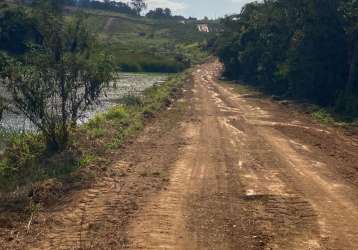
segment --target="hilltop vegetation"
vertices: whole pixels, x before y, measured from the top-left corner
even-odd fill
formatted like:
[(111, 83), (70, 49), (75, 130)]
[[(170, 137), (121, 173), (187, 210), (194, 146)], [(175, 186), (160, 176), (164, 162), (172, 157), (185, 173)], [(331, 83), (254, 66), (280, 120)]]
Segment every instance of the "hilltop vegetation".
[[(198, 31), (197, 26), (197, 21), (193, 20), (183, 23), (175, 19), (154, 19), (143, 17), (135, 17), (113, 12), (107, 12), (96, 10), (87, 10), (89, 27), (96, 33), (99, 34), (104, 49), (106, 49), (115, 56), (116, 64), (123, 71), (132, 71), (136, 72), (140, 71), (151, 72), (168, 72), (172, 73), (179, 72), (188, 67), (197, 60), (199, 54), (202, 59), (202, 48), (204, 45), (204, 41), (212, 37), (214, 33), (203, 33)], [(191, 53), (182, 53), (182, 47), (192, 48)]]
[(65, 0), (65, 4), (68, 6), (75, 6), (81, 8), (85, 8), (101, 10), (117, 12), (126, 14), (130, 15), (134, 15), (133, 16), (138, 14), (137, 11), (132, 8), (131, 7), (128, 3), (125, 3), (117, 1), (103, 1), (77, 0)]
[(226, 30), (217, 42), (218, 55), (225, 65), (225, 75), (233, 79), (243, 80), (247, 83), (264, 89), (269, 92), (282, 97), (308, 101), (322, 106), (331, 108), (340, 113), (350, 117), (358, 116), (358, 25), (358, 2), (353, 0), (297, 0), (293, 1), (281, 0), (270, 0), (263, 3), (250, 3), (245, 6), (241, 14), (228, 17), (222, 21)]

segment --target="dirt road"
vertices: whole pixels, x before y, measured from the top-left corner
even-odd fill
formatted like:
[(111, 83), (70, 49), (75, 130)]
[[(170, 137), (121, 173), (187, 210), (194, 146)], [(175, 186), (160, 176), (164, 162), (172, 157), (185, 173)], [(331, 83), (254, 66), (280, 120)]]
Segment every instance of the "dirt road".
[(31, 244), (31, 249), (73, 249), (77, 248), (108, 249), (310, 249), (358, 249), (358, 146), (356, 136), (345, 135), (342, 131), (316, 124), (304, 115), (285, 105), (278, 104), (254, 94), (240, 94), (231, 87), (217, 82), (222, 67), (217, 61), (199, 66), (193, 73), (193, 84), (186, 89), (184, 98), (177, 102), (187, 106), (185, 114), (174, 124), (169, 123), (163, 129), (156, 123), (127, 149), (127, 158), (113, 165), (118, 169), (124, 169), (128, 175), (114, 175), (83, 195), (65, 208), (54, 212), (52, 216), (54, 221), (41, 239)]
[[(357, 188), (338, 173), (334, 155), (326, 155), (324, 150), (315, 152), (315, 148), (295, 140), (293, 135), (298, 134), (304, 138), (313, 132), (323, 139), (333, 136), (331, 131), (296, 119), (288, 114), (276, 114), (261, 107), (266, 105), (253, 96), (243, 96), (234, 92), (231, 88), (220, 85), (217, 81), (220, 70), (218, 62), (201, 66), (194, 74), (194, 83), (192, 101), (193, 119), (183, 125), (186, 144), (174, 166), (168, 188), (152, 199), (133, 222), (129, 231), (133, 249), (255, 249), (259, 248), (272, 249), (358, 249), (358, 217)], [(357, 143), (350, 148), (357, 158)], [(293, 133), (287, 132), (285, 128), (297, 130)], [(345, 147), (343, 141), (341, 147)]]

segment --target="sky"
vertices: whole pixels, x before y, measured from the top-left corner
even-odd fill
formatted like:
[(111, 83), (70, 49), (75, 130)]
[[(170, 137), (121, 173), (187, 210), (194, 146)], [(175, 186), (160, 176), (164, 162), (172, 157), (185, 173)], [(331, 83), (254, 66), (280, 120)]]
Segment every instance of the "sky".
[(149, 9), (157, 8), (158, 7), (165, 8), (167, 7), (173, 10), (174, 13), (186, 16), (186, 17), (191, 16), (201, 18), (207, 16), (210, 18), (222, 17), (226, 14), (230, 14), (239, 13), (244, 4), (253, 1), (251, 0), (145, 0), (148, 4)]

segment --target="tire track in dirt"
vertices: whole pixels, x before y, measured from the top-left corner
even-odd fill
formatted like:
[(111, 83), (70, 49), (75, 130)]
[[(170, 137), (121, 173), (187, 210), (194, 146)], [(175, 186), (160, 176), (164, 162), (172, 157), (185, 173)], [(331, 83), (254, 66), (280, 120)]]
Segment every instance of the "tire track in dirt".
[[(217, 83), (222, 67), (218, 62), (211, 62), (200, 66), (192, 73), (194, 84), (192, 91), (187, 91), (185, 102), (190, 107), (180, 126), (175, 132), (177, 138), (173, 141), (183, 143), (179, 151), (175, 151), (176, 159), (171, 161), (165, 160), (169, 152), (165, 145), (159, 146), (153, 142), (142, 141), (152, 148), (146, 152), (152, 156), (140, 160), (139, 166), (152, 162), (147, 169), (159, 164), (170, 170), (168, 175), (169, 183), (155, 192), (141, 192), (144, 196), (137, 208), (129, 206), (135, 210), (126, 222), (117, 226), (101, 227), (105, 221), (115, 220), (113, 224), (119, 224), (123, 200), (134, 200), (136, 189), (126, 191), (127, 196), (119, 195), (131, 180), (137, 188), (147, 188), (151, 182), (146, 182), (147, 187), (136, 178), (128, 179), (124, 182), (116, 178), (106, 178), (97, 186), (83, 194), (79, 206), (57, 211), (55, 218), (59, 218), (60, 225), (56, 225), (50, 232), (48, 241), (38, 245), (38, 249), (72, 249), (76, 247), (102, 249), (284, 249), (358, 249), (358, 212), (357, 189), (334, 171), (335, 167), (329, 157), (324, 157), (324, 152), (317, 153), (316, 148), (302, 143), (300, 139), (283, 132), (282, 127), (305, 134), (312, 131), (328, 138), (334, 136), (333, 130), (311, 124), (299, 118), (289, 119), (287, 115), (265, 107), (260, 99), (252, 95), (240, 95), (227, 86)], [(123, 240), (112, 243), (104, 241), (112, 237)], [(107, 239), (98, 237), (97, 231), (107, 235)], [(101, 239), (102, 245), (93, 245), (93, 241)], [(118, 167), (125, 168), (126, 162), (119, 162)], [(135, 153), (142, 153), (140, 146)], [(358, 152), (351, 151), (352, 155), (358, 155)], [(156, 139), (148, 135), (148, 140)]]
[(145, 129), (138, 138), (128, 144), (117, 153), (114, 152), (112, 156), (114, 163), (105, 167), (109, 170), (102, 173), (105, 177), (98, 179), (90, 189), (81, 191), (69, 196), (70, 200), (62, 201), (58, 207), (53, 208), (44, 215), (43, 229), (40, 236), (35, 236), (40, 239), (24, 247), (20, 247), (15, 249), (123, 249), (128, 245), (128, 236), (125, 229), (128, 223), (137, 211), (138, 207), (149, 194), (156, 193), (167, 185), (168, 180), (167, 173), (177, 156), (177, 152), (184, 142), (178, 136), (179, 123), (185, 110), (180, 104), (171, 106), (171, 110), (165, 111), (147, 125)]
[[(187, 242), (188, 237), (185, 233), (184, 215), (182, 214), (182, 210), (180, 209), (183, 205), (185, 195), (188, 191), (188, 186), (191, 176), (191, 172), (189, 168), (187, 168), (188, 162), (195, 158), (195, 150), (192, 146), (187, 146), (183, 153), (185, 157), (175, 163), (174, 170), (170, 177), (170, 182), (167, 188), (158, 194), (158, 195), (154, 200), (149, 203), (141, 213), (141, 219), (135, 221), (130, 230), (129, 239), (131, 243), (130, 248), (137, 249), (172, 249), (173, 247), (181, 249), (189, 249), (185, 246), (191, 246), (191, 244)], [(192, 139), (198, 131), (194, 126), (187, 126), (185, 129), (185, 137), (188, 141)], [(181, 238), (181, 242), (177, 240)]]
[(137, 216), (129, 230), (132, 241), (138, 243), (129, 244), (129, 249), (176, 249), (356, 249), (358, 245), (355, 235), (358, 235), (357, 204), (348, 193), (353, 194), (357, 191), (338, 176), (333, 178), (327, 163), (319, 161), (315, 156), (313, 149), (281, 133), (277, 128), (284, 127), (305, 131), (313, 131), (331, 136), (331, 131), (298, 121), (284, 121), (255, 103), (256, 99), (248, 95), (244, 97), (217, 83), (217, 79), (221, 69), (221, 65), (216, 62), (203, 65), (193, 73), (194, 83), (192, 106), (194, 119), (186, 125), (188, 131), (195, 130), (189, 140), (185, 139), (186, 147), (179, 155), (172, 174), (172, 185), (158, 197), (151, 197), (150, 201)]
[[(60, 211), (53, 213), (51, 222), (53, 227), (46, 236), (46, 240), (37, 244), (39, 245), (29, 248), (32, 249), (83, 249), (91, 247), (91, 239), (88, 239), (87, 235), (89, 231), (91, 231), (98, 221), (103, 221), (108, 213), (108, 210), (118, 202), (116, 198), (123, 185), (119, 180), (107, 177), (100, 181), (90, 189), (83, 193), (79, 194), (80, 198), (76, 206), (70, 206), (64, 209), (60, 208), (62, 207), (56, 208)], [(124, 168), (123, 163), (118, 163), (114, 168)]]
[[(182, 136), (187, 144), (179, 154), (178, 160), (174, 165), (170, 185), (157, 196), (151, 198), (147, 205), (140, 211), (128, 229), (130, 237), (129, 249), (227, 249), (248, 246), (254, 247), (263, 243), (254, 244), (249, 235), (250, 230), (243, 221), (249, 220), (251, 216), (244, 216), (241, 204), (245, 201), (241, 197), (243, 190), (235, 173), (235, 167), (229, 151), (224, 147), (225, 139), (221, 133), (221, 128), (216, 115), (215, 105), (208, 106), (202, 100), (209, 101), (209, 97), (202, 91), (202, 86), (194, 79), (195, 85), (191, 108), (194, 116), (183, 124), (183, 131)], [(239, 242), (237, 238), (244, 235), (246, 230), (247, 237)]]
[[(266, 193), (261, 188), (268, 188), (271, 193), (277, 192), (286, 197), (283, 208), (272, 202), (272, 197), (264, 202), (265, 210), (271, 212), (266, 216), (273, 219), (271, 225), (277, 224), (278, 231), (288, 231), (276, 238), (287, 238), (288, 233), (292, 235), (292, 225), (287, 225), (287, 220), (291, 221), (294, 225), (298, 225), (303, 228), (297, 233), (314, 236), (305, 238), (297, 237), (298, 241), (293, 243), (290, 248), (303, 249), (309, 248), (348, 249), (354, 249), (358, 247), (358, 241), (355, 235), (358, 235), (357, 202), (352, 197), (358, 192), (340, 177), (333, 174), (327, 163), (323, 163), (316, 159), (313, 151), (305, 145), (300, 144), (280, 133), (274, 126), (286, 126), (306, 130), (312, 130), (329, 136), (330, 132), (323, 129), (300, 124), (300, 121), (287, 122), (275, 121), (275, 116), (255, 106), (255, 102), (247, 98), (245, 99), (221, 86), (214, 84), (217, 94), (226, 105), (237, 108), (238, 113), (232, 124), (236, 127), (246, 127), (246, 132), (253, 131), (248, 136), (252, 142), (241, 143), (247, 146), (251, 145), (258, 148), (259, 152), (264, 152), (267, 156), (261, 155), (262, 160), (257, 165), (262, 167), (263, 174), (260, 174), (260, 169), (251, 170), (247, 175), (250, 180), (248, 186), (254, 186), (248, 189), (250, 195)], [(284, 242), (277, 243), (273, 240), (272, 247), (281, 248)], [(254, 154), (255, 148), (248, 149), (248, 154)], [(282, 211), (281, 218), (275, 216), (278, 211)], [(256, 160), (260, 159), (260, 153), (253, 156)], [(306, 247), (299, 244), (307, 243)], [(305, 220), (307, 225), (302, 227)], [(237, 121), (238, 116), (242, 118)], [(247, 101), (251, 101), (250, 106)], [(294, 201), (298, 201), (297, 205)]]
[[(226, 132), (224, 138), (230, 138), (230, 145), (226, 146), (233, 149), (231, 153), (236, 161), (236, 176), (241, 182), (245, 189), (245, 195), (242, 196), (247, 203), (243, 205), (252, 210), (255, 231), (259, 235), (254, 235), (255, 239), (263, 239), (263, 243), (262, 247), (268, 248), (305, 249), (313, 249), (318, 247), (316, 215), (311, 205), (304, 199), (293, 192), (285, 182), (280, 179), (280, 171), (275, 168), (282, 164), (279, 158), (274, 156), (272, 148), (254, 127), (247, 123), (247, 119), (243, 117), (239, 106), (229, 106), (221, 96), (216, 87), (210, 86), (208, 90), (215, 102), (219, 104), (220, 111), (227, 115), (219, 118), (222, 126), (221, 130)], [(269, 117), (266, 113), (260, 112), (265, 118)], [(308, 235), (303, 236), (303, 232), (308, 233)]]

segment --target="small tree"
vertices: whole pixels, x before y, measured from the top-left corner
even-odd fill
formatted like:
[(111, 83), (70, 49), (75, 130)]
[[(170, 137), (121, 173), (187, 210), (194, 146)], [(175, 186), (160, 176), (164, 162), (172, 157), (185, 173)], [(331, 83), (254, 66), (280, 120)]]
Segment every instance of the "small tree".
[(140, 16), (141, 12), (146, 9), (147, 9), (147, 5), (144, 0), (131, 0), (131, 5), (133, 9), (134, 9), (138, 16)]
[(163, 9), (161, 8), (157, 8), (154, 10), (150, 10), (146, 15), (146, 17), (158, 19), (164, 19), (168, 18), (168, 19), (173, 17), (172, 15), (172, 11), (168, 8)]
[(1, 72), (1, 85), (4, 90), (0, 99), (10, 112), (20, 113), (29, 119), (43, 134), (50, 150), (62, 150), (69, 142), (69, 130), (88, 109), (92, 105), (97, 102), (104, 87), (111, 79), (111, 65), (107, 56), (96, 51), (95, 40), (84, 24), (84, 18), (81, 14), (69, 23), (65, 23), (61, 15), (57, 12), (45, 11), (37, 11), (38, 20), (41, 20), (38, 28), (43, 38), (43, 42), (24, 55), (24, 59), (20, 61), (2, 55), (5, 62)]
[(165, 8), (164, 11), (164, 15), (169, 18), (172, 17), (172, 13), (171, 9), (167, 8)]

